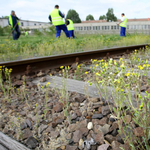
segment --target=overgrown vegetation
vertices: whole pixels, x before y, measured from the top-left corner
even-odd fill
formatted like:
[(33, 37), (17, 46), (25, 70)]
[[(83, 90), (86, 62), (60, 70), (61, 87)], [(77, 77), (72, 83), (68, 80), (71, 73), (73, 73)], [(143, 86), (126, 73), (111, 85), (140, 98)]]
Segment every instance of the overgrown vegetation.
[(29, 35), (27, 39), (23, 34), (17, 41), (14, 41), (10, 38), (9, 40), (7, 36), (1, 36), (0, 39), (0, 61), (7, 61), (12, 60), (29, 58), (43, 56), (56, 55), (70, 53), (79, 52), (98, 49), (106, 48), (121, 46), (127, 46), (131, 45), (149, 43), (150, 41), (150, 35), (142, 35), (144, 34), (136, 35), (132, 35), (125, 37), (127, 38), (122, 38), (118, 35), (102, 35), (98, 34), (94, 35), (80, 35), (76, 34), (76, 38), (74, 39), (67, 39), (63, 32), (60, 39), (56, 39), (55, 34), (55, 30), (56, 29), (52, 28), (51, 29), (44, 32), (38, 31), (35, 32), (35, 35)]

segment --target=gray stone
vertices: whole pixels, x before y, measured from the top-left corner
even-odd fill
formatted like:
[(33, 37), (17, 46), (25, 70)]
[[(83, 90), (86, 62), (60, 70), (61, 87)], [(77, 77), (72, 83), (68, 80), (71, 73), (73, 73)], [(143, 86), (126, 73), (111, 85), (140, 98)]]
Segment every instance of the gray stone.
[(105, 117), (107, 115), (111, 112), (110, 109), (111, 106), (107, 106), (109, 105), (105, 106), (102, 106), (102, 113)]
[(56, 138), (61, 134), (57, 131), (52, 131), (51, 130), (50, 135), (52, 138)]
[(109, 129), (110, 125), (106, 124), (102, 127), (100, 127), (100, 129), (104, 134), (104, 135), (108, 133), (109, 131)]
[(29, 148), (33, 149), (36, 148), (36, 147), (38, 144), (37, 140), (32, 136), (28, 138), (26, 142), (26, 144)]
[(67, 145), (66, 148), (66, 150), (77, 150), (77, 146), (73, 146)]
[(101, 114), (93, 114), (92, 119), (102, 119), (103, 117), (103, 115)]
[(47, 129), (48, 125), (46, 125), (42, 124), (39, 128), (40, 134), (45, 130)]
[(30, 129), (31, 131), (33, 127), (32, 128), (32, 124), (30, 120), (29, 119), (25, 119), (27, 120), (25, 121), (27, 125)]
[(22, 130), (24, 129), (27, 128), (27, 124), (24, 122), (20, 124), (21, 131)]

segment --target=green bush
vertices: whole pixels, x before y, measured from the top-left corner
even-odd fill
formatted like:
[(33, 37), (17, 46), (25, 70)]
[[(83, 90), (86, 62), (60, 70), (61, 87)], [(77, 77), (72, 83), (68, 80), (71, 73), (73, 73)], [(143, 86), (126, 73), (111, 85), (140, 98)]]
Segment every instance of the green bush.
[(0, 36), (4, 36), (4, 30), (0, 25)]

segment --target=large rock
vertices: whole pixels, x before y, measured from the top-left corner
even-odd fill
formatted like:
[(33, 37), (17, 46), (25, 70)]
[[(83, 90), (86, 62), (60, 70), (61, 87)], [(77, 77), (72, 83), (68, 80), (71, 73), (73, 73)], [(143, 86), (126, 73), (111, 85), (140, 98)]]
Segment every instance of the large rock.
[(48, 125), (46, 125), (42, 124), (39, 128), (39, 132), (40, 134), (45, 130), (47, 129)]
[(102, 119), (103, 117), (103, 115), (101, 114), (94, 114), (92, 117), (92, 119)]
[(51, 130), (50, 135), (52, 138), (56, 138), (61, 134), (57, 131), (52, 131)]
[(40, 82), (45, 82), (46, 81), (46, 77), (42, 77), (40, 80)]
[(66, 148), (66, 150), (77, 150), (77, 146), (73, 146), (67, 145)]
[(126, 150), (130, 150), (129, 146), (124, 144), (125, 145), (118, 143), (120, 142), (115, 141), (114, 140), (111, 144), (112, 149), (115, 150), (122, 150), (122, 149)]
[(31, 131), (33, 127), (32, 128), (32, 124), (30, 120), (28, 119), (27, 118), (25, 122), (30, 129)]
[(114, 121), (112, 125), (109, 129), (110, 132), (114, 130), (114, 129), (118, 129), (119, 128), (118, 121), (115, 121), (115, 123)]
[(116, 141), (116, 137), (113, 136), (109, 134), (108, 133), (105, 137), (105, 138), (109, 143), (113, 143), (111, 142)]
[(26, 144), (29, 148), (33, 149), (36, 148), (36, 147), (38, 144), (37, 140), (32, 136), (28, 138), (26, 142)]
[(99, 146), (97, 150), (107, 150), (109, 146), (109, 144), (101, 144), (103, 145)]
[(126, 124), (129, 124), (131, 121), (132, 117), (130, 115), (126, 115), (125, 117), (124, 115), (124, 120)]
[(101, 131), (101, 133), (98, 133), (94, 138), (95, 142), (101, 145), (102, 144), (104, 143), (104, 135)]
[(104, 135), (108, 133), (109, 131), (109, 129), (110, 125), (106, 124), (102, 127), (100, 127), (100, 129), (104, 134)]
[(53, 108), (56, 113), (57, 111), (57, 113), (62, 111), (63, 109), (63, 104), (62, 103), (58, 103), (53, 107), (55, 108)]
[(94, 103), (99, 101), (99, 98), (89, 98), (88, 100), (89, 102), (93, 102)]
[(134, 129), (133, 128), (133, 132), (136, 137), (140, 137), (144, 136), (144, 131), (142, 127), (138, 127)]
[(108, 115), (111, 111), (110, 110), (111, 106), (107, 106), (109, 105), (105, 106), (102, 106), (102, 113), (104, 116)]
[(99, 121), (99, 125), (103, 126), (108, 123), (108, 119), (109, 118), (105, 117), (100, 120)]
[(80, 130), (76, 130), (73, 134), (73, 141), (76, 143), (78, 143), (81, 138), (82, 140), (82, 132), (81, 134)]
[(24, 130), (23, 131), (22, 139), (24, 140), (28, 138), (33, 135), (33, 134), (29, 128), (28, 128)]
[(82, 128), (82, 127), (78, 130), (80, 130), (83, 136), (87, 136), (87, 135), (89, 131), (87, 128)]
[(77, 95), (72, 99), (75, 101), (81, 103), (85, 100), (85, 97), (78, 94), (79, 95)]
[(70, 124), (67, 129), (68, 132), (73, 132), (78, 129), (78, 125), (76, 124)]

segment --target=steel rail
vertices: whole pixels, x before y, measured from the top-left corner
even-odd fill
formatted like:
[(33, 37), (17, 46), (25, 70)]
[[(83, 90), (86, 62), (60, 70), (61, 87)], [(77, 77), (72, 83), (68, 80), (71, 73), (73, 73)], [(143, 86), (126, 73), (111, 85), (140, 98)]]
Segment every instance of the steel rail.
[(122, 47), (111, 48), (98, 50), (94, 50), (83, 52), (72, 53), (60, 55), (50, 56), (34, 58), (26, 59), (22, 60), (10, 61), (4, 62), (0, 62), (0, 66), (4, 66), (8, 68), (12, 68), (13, 70), (12, 75), (23, 74), (27, 73), (28, 70), (33, 71), (44, 70), (52, 68), (57, 68), (61, 66), (71, 65), (72, 64), (78, 61), (85, 61), (87, 60), (111, 56), (111, 55), (115, 55), (119, 54), (128, 53), (136, 49), (141, 49), (145, 48), (148, 44), (144, 44), (140, 45), (137, 45)]

